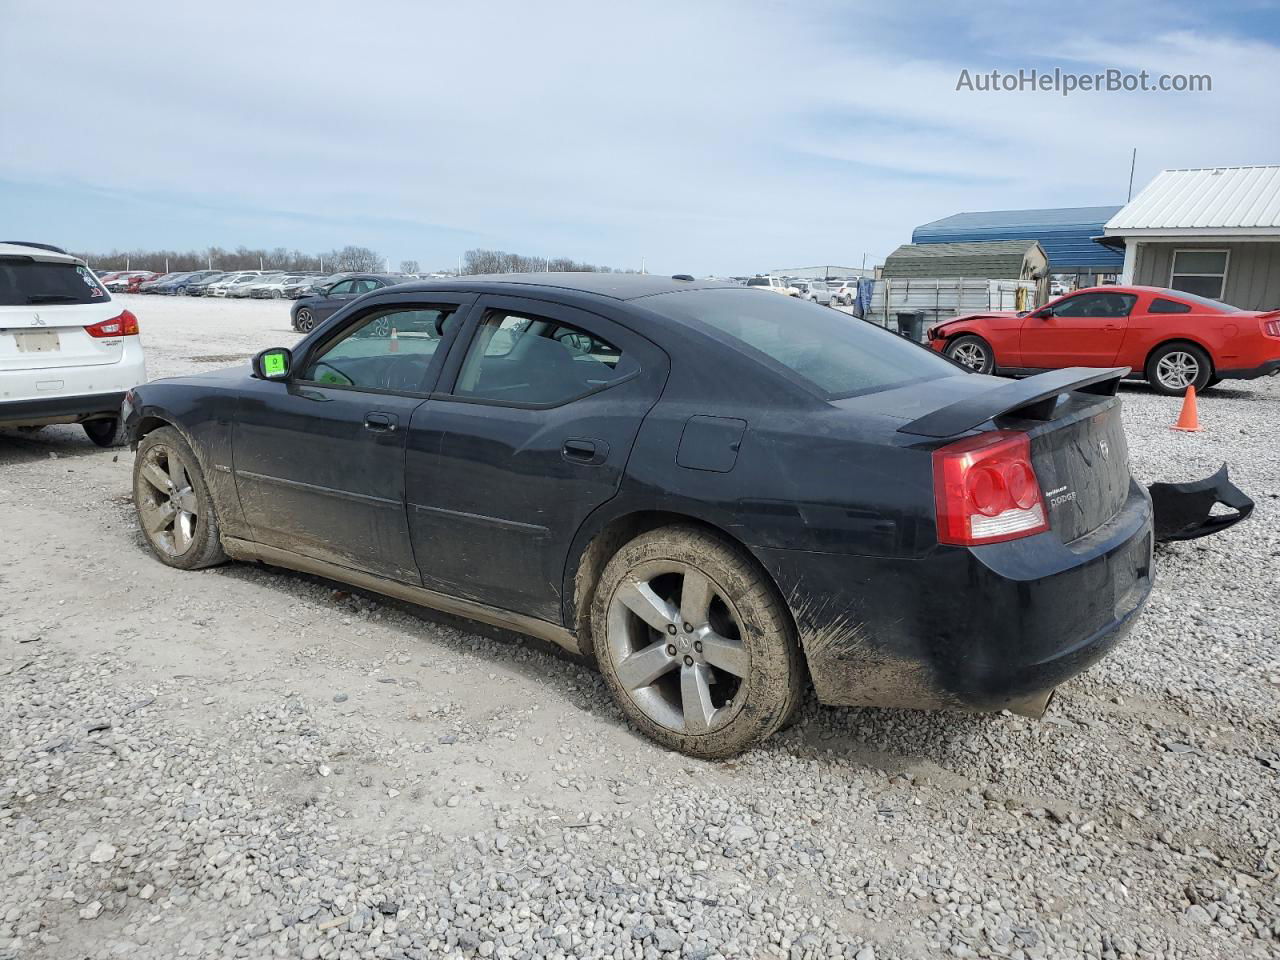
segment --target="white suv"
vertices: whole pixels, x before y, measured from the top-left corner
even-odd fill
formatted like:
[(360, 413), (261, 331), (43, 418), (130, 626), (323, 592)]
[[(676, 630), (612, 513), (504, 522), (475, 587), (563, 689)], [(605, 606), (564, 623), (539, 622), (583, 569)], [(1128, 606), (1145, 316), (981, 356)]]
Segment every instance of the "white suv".
[(136, 316), (112, 302), (110, 296), (84, 262), (51, 245), (0, 241), (0, 427), (37, 427), (57, 423), (81, 423), (90, 439), (99, 446), (111, 446), (118, 436), (121, 405), (125, 392), (147, 378)]

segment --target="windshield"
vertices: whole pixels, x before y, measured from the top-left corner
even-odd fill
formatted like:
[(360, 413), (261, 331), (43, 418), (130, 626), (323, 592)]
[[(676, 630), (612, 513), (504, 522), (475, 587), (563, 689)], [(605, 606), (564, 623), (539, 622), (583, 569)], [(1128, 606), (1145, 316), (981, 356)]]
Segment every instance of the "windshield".
[(669, 318), (710, 328), (714, 335), (774, 368), (780, 367), (829, 399), (882, 390), (912, 382), (955, 376), (958, 368), (940, 356), (870, 323), (817, 304), (786, 297), (766, 297), (740, 289), (709, 289), (656, 295), (641, 299), (638, 304)]
[(769, 286), (769, 282), (768, 278), (751, 278), (747, 280), (746, 286)]
[(109, 301), (109, 297), (92, 272), (85, 266), (69, 262), (40, 261), (19, 257), (0, 257), (0, 306), (20, 306), (40, 304), (81, 304)]

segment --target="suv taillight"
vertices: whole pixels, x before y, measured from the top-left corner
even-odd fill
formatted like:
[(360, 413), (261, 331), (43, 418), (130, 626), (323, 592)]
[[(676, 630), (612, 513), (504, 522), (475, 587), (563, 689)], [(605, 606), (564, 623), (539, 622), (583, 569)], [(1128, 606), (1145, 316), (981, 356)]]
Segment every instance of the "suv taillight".
[(1029, 437), (1024, 433), (1009, 431), (991, 431), (937, 449), (933, 454), (938, 543), (967, 546), (995, 543), (1033, 535), (1049, 529), (1045, 504), (1031, 460)]
[(124, 336), (139, 335), (139, 328), (137, 318), (129, 310), (125, 310), (116, 317), (85, 327), (85, 331), (93, 338), (102, 339)]

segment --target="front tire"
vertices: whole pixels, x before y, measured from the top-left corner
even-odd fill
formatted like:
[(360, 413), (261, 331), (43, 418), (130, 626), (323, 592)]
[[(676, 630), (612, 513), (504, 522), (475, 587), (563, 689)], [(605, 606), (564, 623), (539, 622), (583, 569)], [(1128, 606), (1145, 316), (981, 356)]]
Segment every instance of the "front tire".
[(103, 448), (109, 448), (123, 445), (125, 438), (119, 418), (110, 418), (85, 421), (81, 425), (89, 439), (96, 445)]
[(1168, 396), (1183, 396), (1189, 387), (1194, 387), (1198, 393), (1204, 390), (1213, 374), (1211, 359), (1201, 348), (1189, 343), (1169, 343), (1158, 348), (1150, 355), (1145, 372), (1147, 380), (1156, 392)]
[(315, 324), (314, 316), (309, 309), (304, 308), (297, 311), (295, 318), (295, 328), (302, 333), (309, 333), (314, 328)]
[(148, 433), (138, 445), (133, 474), (134, 499), (140, 525), (149, 547), (158, 560), (170, 566), (186, 570), (202, 569), (226, 562), (227, 557), (222, 549), (217, 514), (197, 459), (181, 433), (171, 427), (163, 427)]
[(977, 373), (984, 374), (991, 374), (995, 367), (993, 350), (988, 342), (976, 335), (963, 335), (951, 341), (944, 350), (944, 355)]
[(626, 717), (652, 739), (666, 747), (703, 759), (723, 759), (736, 754), (773, 734), (791, 717), (800, 699), (803, 672), (794, 626), (772, 582), (741, 549), (710, 532), (688, 526), (670, 526), (643, 534), (622, 547), (606, 566), (596, 590), (591, 613), (594, 652), (607, 685)]

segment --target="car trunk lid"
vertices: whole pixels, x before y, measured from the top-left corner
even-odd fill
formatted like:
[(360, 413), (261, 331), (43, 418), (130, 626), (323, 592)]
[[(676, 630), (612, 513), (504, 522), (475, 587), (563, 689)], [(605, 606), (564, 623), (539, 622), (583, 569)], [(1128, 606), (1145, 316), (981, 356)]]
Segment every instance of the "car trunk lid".
[(1113, 518), (1122, 508), (1129, 492), (1130, 478), (1127, 443), (1118, 399), (1074, 394), (1061, 404), (1058, 417), (1051, 422), (1036, 424), (1027, 430), (1031, 443), (1032, 461), (1048, 510), (1050, 527), (1066, 544), (1088, 534)]
[(1047, 507), (1050, 527), (1064, 542), (1070, 542), (1098, 528), (1121, 510), (1129, 491), (1130, 473), (1119, 399), (1113, 395), (1127, 369), (1070, 368), (1015, 381), (974, 374), (962, 375), (931, 382), (929, 391), (909, 386), (840, 402), (835, 405), (857, 411), (897, 417), (909, 421), (897, 429), (898, 435), (932, 449), (984, 429), (1018, 430), (1029, 434), (1032, 463)]
[(122, 312), (118, 305), (107, 302), (81, 305), (53, 304), (46, 306), (0, 306), (0, 370), (28, 370), (109, 364), (120, 361), (123, 351), (123, 337), (95, 338), (88, 333), (85, 328), (116, 316)]

